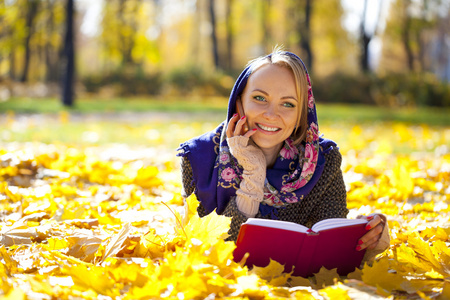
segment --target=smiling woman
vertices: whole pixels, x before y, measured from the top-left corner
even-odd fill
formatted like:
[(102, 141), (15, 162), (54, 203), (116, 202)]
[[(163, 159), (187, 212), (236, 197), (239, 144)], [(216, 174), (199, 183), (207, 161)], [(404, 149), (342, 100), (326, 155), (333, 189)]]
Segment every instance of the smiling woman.
[[(242, 127), (242, 123), (246, 121), (250, 131), (244, 136), (253, 138), (251, 139), (256, 143), (265, 155), (267, 165), (273, 165), (284, 141), (291, 136), (297, 126), (298, 118), (301, 108), (296, 91), (295, 79), (293, 73), (287, 68), (275, 65), (266, 65), (262, 67), (249, 78), (247, 85), (242, 94), (241, 98), (244, 114), (238, 122), (238, 126), (228, 126), (229, 133), (228, 137), (239, 135)], [(239, 118), (236, 114), (232, 120)]]
[[(345, 218), (348, 212), (346, 205), (346, 191), (341, 170), (341, 155), (336, 144), (332, 141), (319, 136), (316, 110), (309, 76), (301, 59), (292, 53), (279, 50), (275, 50), (272, 54), (252, 60), (237, 80), (230, 95), (227, 119), (214, 130), (184, 143), (179, 148), (182, 158), (183, 196), (186, 197), (195, 192), (200, 204), (198, 210), (200, 216), (204, 216), (215, 210), (217, 213), (232, 217), (231, 227), (229, 233), (231, 239), (236, 241), (241, 224), (251, 217), (282, 220), (300, 224), (310, 227), (321, 220), (332, 218)], [(368, 221), (367, 231), (353, 246), (358, 250), (366, 250), (366, 261), (387, 248), (389, 241), (388, 230), (384, 216), (376, 214), (364, 218)]]

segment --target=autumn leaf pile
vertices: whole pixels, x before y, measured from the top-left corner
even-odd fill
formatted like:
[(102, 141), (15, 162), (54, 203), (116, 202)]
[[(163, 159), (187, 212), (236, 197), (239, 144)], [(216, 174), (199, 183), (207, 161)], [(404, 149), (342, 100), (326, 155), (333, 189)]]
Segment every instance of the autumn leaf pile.
[(190, 197), (185, 210), (180, 193), (181, 187), (178, 163), (172, 149), (136, 148), (116, 145), (104, 146), (74, 146), (59, 144), (23, 143), (0, 143), (0, 282), (2, 299), (281, 299), (383, 299), (450, 299), (450, 128), (381, 123), (368, 126), (361, 125), (323, 126), (322, 131), (337, 141), (343, 155), (343, 170), (348, 192), (349, 217), (376, 212), (386, 213), (390, 227), (391, 245), (371, 266), (366, 265), (345, 277), (339, 277), (335, 270), (323, 269), (312, 278), (296, 277), (283, 273), (283, 266), (273, 261), (266, 267), (249, 270), (241, 264), (233, 261), (234, 243), (224, 241), (231, 220), (214, 213), (200, 219), (196, 213), (196, 198)]

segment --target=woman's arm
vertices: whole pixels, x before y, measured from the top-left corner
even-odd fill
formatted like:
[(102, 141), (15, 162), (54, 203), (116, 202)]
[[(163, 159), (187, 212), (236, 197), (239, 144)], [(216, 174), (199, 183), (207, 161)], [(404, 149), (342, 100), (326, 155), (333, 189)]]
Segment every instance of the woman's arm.
[(194, 192), (195, 188), (195, 184), (193, 181), (193, 173), (192, 168), (190, 162), (188, 158), (182, 155), (181, 160), (181, 168), (182, 186), (182, 190), (181, 194), (183, 198), (187, 198), (188, 197)]

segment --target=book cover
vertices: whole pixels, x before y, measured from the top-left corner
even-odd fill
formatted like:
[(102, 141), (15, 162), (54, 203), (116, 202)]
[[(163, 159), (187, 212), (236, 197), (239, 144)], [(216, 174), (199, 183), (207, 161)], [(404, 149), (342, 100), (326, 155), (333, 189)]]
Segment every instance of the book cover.
[(268, 265), (271, 259), (285, 265), (285, 272), (291, 272), (294, 267), (293, 276), (308, 277), (319, 271), (322, 266), (328, 269), (337, 268), (338, 275), (346, 275), (359, 267), (366, 250), (356, 251), (357, 241), (367, 232), (365, 228), (367, 221), (363, 219), (350, 219), (338, 218), (323, 220), (317, 223), (310, 229), (304, 226), (290, 222), (254, 218), (250, 218), (241, 227), (236, 244), (236, 248), (234, 252), (234, 259), (238, 262), (243, 258), (245, 254), (250, 253), (245, 264), (250, 267), (255, 266), (264, 267)]

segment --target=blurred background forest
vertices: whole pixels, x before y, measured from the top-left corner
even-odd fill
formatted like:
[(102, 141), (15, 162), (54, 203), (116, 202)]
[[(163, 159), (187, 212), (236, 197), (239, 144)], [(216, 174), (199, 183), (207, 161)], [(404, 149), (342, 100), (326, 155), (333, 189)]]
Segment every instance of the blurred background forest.
[(271, 51), (275, 45), (283, 45), (285, 49), (297, 53), (306, 63), (312, 76), (315, 94), (319, 103), (356, 103), (394, 107), (405, 106), (450, 106), (450, 0), (200, 0), (0, 0), (0, 101), (13, 101), (17, 98), (62, 97), (68, 106), (72, 105), (71, 95), (80, 98), (146, 97), (160, 99), (171, 97), (189, 98), (227, 96), (237, 76), (248, 60)]

